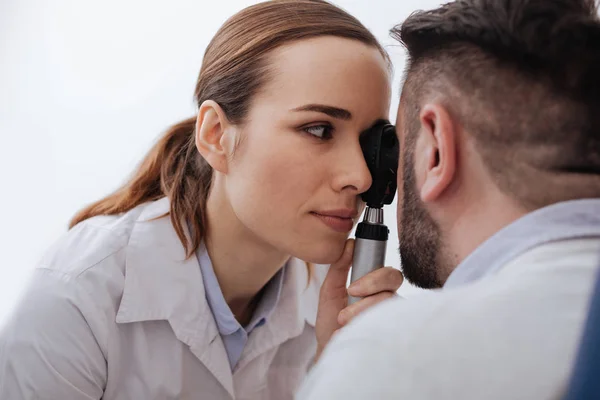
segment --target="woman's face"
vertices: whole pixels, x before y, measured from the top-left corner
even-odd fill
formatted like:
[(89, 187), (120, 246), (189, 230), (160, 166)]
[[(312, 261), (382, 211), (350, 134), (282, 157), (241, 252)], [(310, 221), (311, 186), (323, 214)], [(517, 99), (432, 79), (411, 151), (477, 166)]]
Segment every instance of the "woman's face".
[(371, 186), (371, 178), (359, 144), (359, 136), (378, 120), (388, 118), (390, 99), (390, 76), (386, 62), (377, 49), (353, 40), (333, 37), (322, 37), (300, 41), (276, 50), (272, 55), (271, 73), (269, 81), (253, 99), (246, 121), (239, 129), (240, 141), (230, 161), (224, 183), (226, 195), (237, 218), (257, 238), (276, 249), (309, 262), (331, 263), (340, 256), (346, 239), (364, 206), (359, 195)]

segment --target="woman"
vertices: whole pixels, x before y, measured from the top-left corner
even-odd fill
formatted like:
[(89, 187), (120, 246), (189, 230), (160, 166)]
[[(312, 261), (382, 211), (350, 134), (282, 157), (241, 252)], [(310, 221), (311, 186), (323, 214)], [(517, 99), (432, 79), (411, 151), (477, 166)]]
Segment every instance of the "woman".
[[(29, 289), (2, 334), (0, 353), (0, 399), (290, 399), (314, 358), (336, 330), (361, 309), (392, 295), (402, 282), (399, 272), (384, 268), (364, 278), (364, 285), (353, 288), (352, 295), (371, 296), (345, 310), (347, 266), (353, 245), (346, 239), (362, 207), (358, 197), (372, 182), (359, 145), (359, 134), (388, 115), (390, 92), (389, 60), (377, 41), (356, 19), (325, 1), (293, 1), (279, 0), (252, 6), (235, 15), (222, 26), (206, 50), (196, 88), (197, 115), (172, 127), (147, 155), (135, 175), (120, 190), (79, 212), (72, 222), (70, 230), (41, 261)], [(324, 269), (306, 263), (329, 264), (336, 260), (323, 286)]]

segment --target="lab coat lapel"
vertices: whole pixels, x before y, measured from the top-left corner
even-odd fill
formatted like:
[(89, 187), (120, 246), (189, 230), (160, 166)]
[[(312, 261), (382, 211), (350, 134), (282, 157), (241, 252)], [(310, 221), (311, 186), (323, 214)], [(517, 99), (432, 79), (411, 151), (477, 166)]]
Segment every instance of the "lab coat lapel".
[(213, 316), (207, 303), (203, 282), (197, 257), (188, 258), (167, 214), (170, 208), (169, 200), (164, 198), (146, 206), (133, 226), (126, 254), (126, 273), (123, 295), (116, 319), (116, 323), (129, 323), (156, 320), (168, 320), (177, 338), (190, 347), (192, 352), (218, 380), (233, 398), (234, 397), (233, 380), (227, 355)]

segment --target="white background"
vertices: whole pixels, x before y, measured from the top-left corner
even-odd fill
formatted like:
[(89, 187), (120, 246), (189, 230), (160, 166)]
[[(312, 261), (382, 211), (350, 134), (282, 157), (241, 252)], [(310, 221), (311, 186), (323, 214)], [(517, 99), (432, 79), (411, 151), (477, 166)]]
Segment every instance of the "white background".
[[(214, 1), (184, 0), (155, 1), (113, 0), (0, 0), (0, 316), (0, 326), (12, 308), (42, 252), (65, 231), (70, 217), (83, 206), (113, 191), (134, 168), (157, 137), (170, 125), (196, 113), (192, 96), (204, 49), (218, 28), (230, 15), (257, 1), (228, 0)], [(441, 2), (436, 0), (338, 0), (334, 2), (360, 19), (388, 49), (395, 65), (394, 94), (390, 119), (394, 122), (404, 62), (404, 51), (389, 35), (388, 30), (418, 8), (433, 8)], [(387, 265), (398, 266), (395, 204), (387, 207), (385, 218), (391, 229), (387, 258)]]

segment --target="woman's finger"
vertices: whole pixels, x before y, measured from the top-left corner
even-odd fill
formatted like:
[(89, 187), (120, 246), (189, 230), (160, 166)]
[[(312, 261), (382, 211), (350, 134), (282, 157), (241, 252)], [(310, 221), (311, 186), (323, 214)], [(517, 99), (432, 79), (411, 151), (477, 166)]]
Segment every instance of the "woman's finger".
[(398, 270), (391, 267), (386, 267), (384, 268), (380, 268), (366, 275), (352, 284), (348, 289), (348, 294), (357, 297), (365, 297), (373, 295), (380, 292), (389, 291), (394, 292), (398, 290), (404, 280), (402, 273)]
[(340, 289), (345, 291), (349, 270), (351, 265), (354, 248), (354, 239), (347, 239), (343, 252), (338, 260), (330, 265), (328, 272), (321, 288), (321, 296), (326, 298), (332, 295), (332, 291), (337, 296)]

